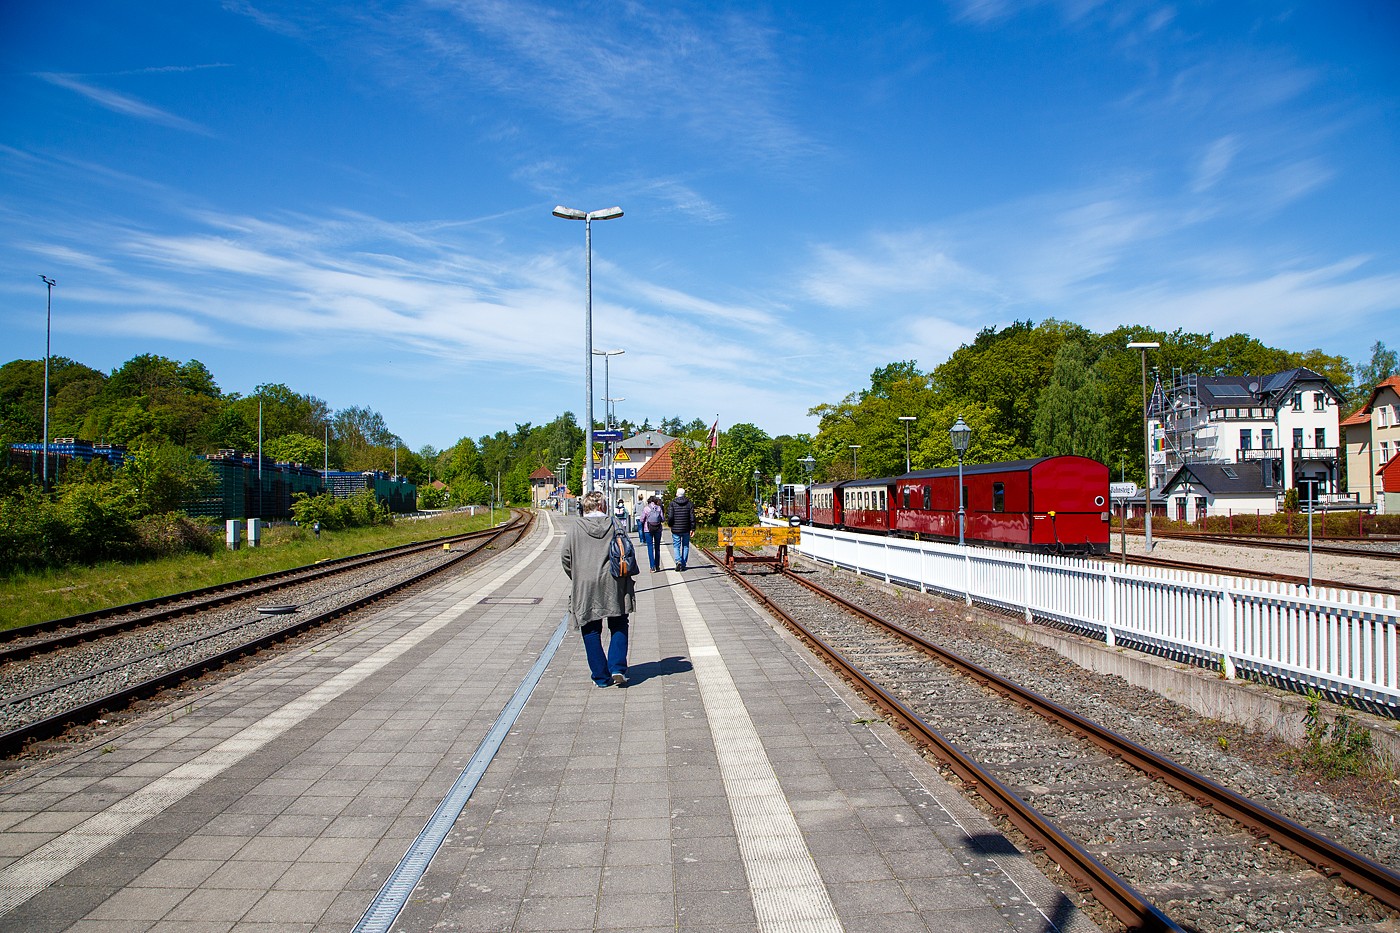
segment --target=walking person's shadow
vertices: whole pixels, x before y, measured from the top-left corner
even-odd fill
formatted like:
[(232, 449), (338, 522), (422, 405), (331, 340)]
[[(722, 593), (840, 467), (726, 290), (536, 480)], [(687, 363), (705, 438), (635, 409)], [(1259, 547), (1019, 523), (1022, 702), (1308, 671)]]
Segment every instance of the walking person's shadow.
[(627, 675), (629, 688), (633, 688), (654, 677), (692, 671), (692, 665), (688, 659), (678, 656), (674, 656), (656, 661), (650, 661), (627, 666)]

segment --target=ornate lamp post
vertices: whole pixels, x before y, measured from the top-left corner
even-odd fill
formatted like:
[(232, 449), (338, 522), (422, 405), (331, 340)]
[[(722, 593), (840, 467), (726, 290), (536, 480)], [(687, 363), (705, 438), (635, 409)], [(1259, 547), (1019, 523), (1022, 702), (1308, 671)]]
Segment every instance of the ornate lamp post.
[(959, 540), (959, 545), (965, 545), (965, 498), (963, 480), (963, 465), (964, 455), (969, 445), (972, 431), (959, 415), (956, 422), (949, 432), (951, 442), (958, 455), (959, 461), (959, 479), (958, 484), (959, 506), (958, 514)]

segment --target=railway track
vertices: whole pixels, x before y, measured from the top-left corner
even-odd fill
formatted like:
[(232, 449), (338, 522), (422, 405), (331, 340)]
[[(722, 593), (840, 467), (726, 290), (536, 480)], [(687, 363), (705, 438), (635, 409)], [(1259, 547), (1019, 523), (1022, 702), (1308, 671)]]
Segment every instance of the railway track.
[[(1400, 538), (1391, 537), (1381, 538), (1314, 538), (1313, 553), (1349, 557), (1362, 557), (1393, 561), (1400, 560)], [(1306, 540), (1226, 534), (1168, 532), (1164, 533), (1153, 530), (1154, 538), (1191, 541), (1231, 546), (1298, 551), (1308, 551)], [(1129, 529), (1128, 533), (1136, 537), (1143, 537), (1142, 529)], [(1350, 541), (1350, 545), (1327, 542)], [(1112, 533), (1115, 537), (1122, 532), (1116, 529)]]
[[(1150, 557), (1129, 554), (1126, 559), (1129, 564), (1153, 566), (1226, 576), (1245, 576), (1270, 580), (1307, 587), (1309, 579), (1304, 576), (1257, 570), (1243, 571), (1237, 567), (1228, 567), (1189, 561)], [(1320, 588), (1377, 593), (1400, 596), (1400, 588), (1380, 587), (1335, 581), (1314, 577), (1310, 585)], [(1122, 559), (1120, 553), (1107, 554), (1104, 559), (1121, 563)], [(1347, 556), (1357, 556), (1354, 551)]]
[[(506, 539), (513, 544), (530, 531), (534, 515), (518, 512), (510, 522), (484, 531), (395, 548), (291, 572), (253, 579), (254, 586), (210, 588), (150, 601), (146, 608), (95, 628), (74, 622), (78, 629), (53, 636), (28, 631), (33, 638), (9, 649), (8, 663), (0, 663), (0, 756), (14, 755), (33, 742), (52, 738), (71, 728), (267, 648), (389, 596), (460, 563)], [(276, 593), (284, 611), (260, 613), (267, 596)], [(466, 541), (466, 548), (445, 551), (442, 545)]]
[[(743, 585), (917, 744), (937, 758), (959, 779), (1071, 877), (1071, 887), (1088, 892), (1128, 929), (1181, 929), (1169, 915), (1200, 930), (1324, 928), (1375, 929), (1373, 922), (1392, 922), (1400, 905), (1400, 874), (1094, 722), (853, 603), (789, 570), (781, 574), (733, 573)], [(1350, 887), (1333, 887), (1333, 877)]]

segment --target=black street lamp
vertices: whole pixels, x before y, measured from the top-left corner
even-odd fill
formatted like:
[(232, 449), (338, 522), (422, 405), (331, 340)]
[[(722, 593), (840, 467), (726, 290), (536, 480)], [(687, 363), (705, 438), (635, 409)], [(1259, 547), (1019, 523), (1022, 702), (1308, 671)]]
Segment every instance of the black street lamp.
[(958, 513), (959, 537), (959, 545), (965, 545), (965, 507), (966, 503), (965, 488), (963, 484), (963, 465), (964, 455), (969, 445), (972, 431), (959, 415), (956, 422), (949, 432), (951, 443), (958, 454), (959, 462), (959, 473), (958, 492), (960, 501)]

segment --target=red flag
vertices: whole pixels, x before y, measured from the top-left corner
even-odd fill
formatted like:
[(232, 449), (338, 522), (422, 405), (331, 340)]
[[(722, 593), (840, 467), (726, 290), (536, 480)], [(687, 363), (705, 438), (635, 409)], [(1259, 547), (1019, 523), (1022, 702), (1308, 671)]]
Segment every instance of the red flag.
[(709, 432), (708, 439), (708, 448), (713, 451), (717, 449), (718, 437), (718, 417), (717, 417)]

